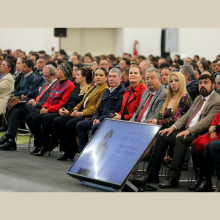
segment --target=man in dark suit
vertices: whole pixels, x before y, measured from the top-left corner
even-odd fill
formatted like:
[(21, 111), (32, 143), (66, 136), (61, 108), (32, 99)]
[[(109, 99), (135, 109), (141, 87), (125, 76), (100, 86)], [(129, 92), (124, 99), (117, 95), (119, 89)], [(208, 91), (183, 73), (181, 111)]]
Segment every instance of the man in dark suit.
[(35, 100), (31, 99), (28, 103), (22, 103), (17, 105), (9, 112), (8, 125), (8, 129), (6, 133), (0, 139), (0, 150), (16, 150), (17, 148), (15, 141), (15, 138), (17, 133), (18, 125), (18, 121), (21, 119), (25, 119), (26, 116), (33, 113), (40, 113), (40, 111), (41, 107), (45, 104), (49, 96), (52, 86), (56, 81), (55, 75), (56, 69), (55, 67), (51, 65), (46, 65), (48, 66), (45, 66), (43, 71), (45, 82), (40, 89), (38, 95)]
[(154, 68), (149, 68), (146, 72), (146, 79), (145, 77), (146, 82), (147, 90), (146, 89), (142, 95), (142, 97), (141, 102), (137, 110), (134, 114), (130, 121), (148, 123), (149, 120), (152, 119), (156, 118), (159, 114), (163, 104), (165, 101), (167, 95), (167, 91), (163, 85), (161, 83), (161, 77), (158, 69)]
[(199, 89), (198, 81), (196, 77), (196, 75), (193, 70), (192, 67), (188, 64), (184, 64), (180, 70), (180, 72), (184, 75), (186, 83), (186, 87), (187, 91), (191, 97), (192, 101), (196, 100), (195, 99), (199, 94), (199, 92), (198, 87)]
[(207, 133), (209, 127), (216, 114), (220, 111), (220, 98), (218, 94), (214, 91), (215, 83), (214, 77), (207, 74), (199, 76), (199, 91), (201, 95), (196, 98), (193, 104), (186, 114), (176, 121), (176, 123), (169, 128), (164, 130), (160, 131), (156, 141), (151, 159), (147, 168), (147, 172), (139, 181), (146, 183), (156, 180), (158, 181), (158, 175), (162, 161), (168, 146), (174, 148), (174, 152), (171, 164), (167, 175), (168, 179), (163, 182), (159, 184), (159, 187), (176, 187), (181, 174), (181, 170), (184, 160), (187, 149), (190, 145), (192, 141), (202, 134)]

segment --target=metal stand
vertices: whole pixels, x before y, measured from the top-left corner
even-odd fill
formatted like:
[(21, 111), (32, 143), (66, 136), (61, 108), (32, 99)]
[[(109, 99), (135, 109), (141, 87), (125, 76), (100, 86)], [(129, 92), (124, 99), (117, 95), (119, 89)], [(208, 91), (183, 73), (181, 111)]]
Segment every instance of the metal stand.
[(111, 187), (104, 186), (97, 184), (87, 182), (83, 181), (81, 181), (81, 184), (84, 185), (96, 188), (102, 189), (107, 191), (116, 192), (138, 192), (138, 188), (132, 184), (132, 183), (127, 180), (123, 186), (119, 189), (115, 189)]

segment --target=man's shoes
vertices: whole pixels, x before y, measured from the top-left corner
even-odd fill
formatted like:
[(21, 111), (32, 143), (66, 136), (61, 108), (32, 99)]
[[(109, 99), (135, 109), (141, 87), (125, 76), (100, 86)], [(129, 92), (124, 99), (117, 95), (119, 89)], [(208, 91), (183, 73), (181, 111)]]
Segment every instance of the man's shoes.
[(20, 135), (24, 135), (25, 136), (26, 135), (30, 135), (31, 134), (29, 130), (23, 129), (18, 129), (18, 133), (16, 134)]
[(160, 188), (174, 188), (179, 186), (179, 185), (178, 181), (170, 178), (164, 181), (158, 185)]
[(183, 171), (187, 171), (188, 169), (188, 163), (184, 162), (182, 168)]
[(41, 148), (40, 147), (36, 147), (36, 145), (33, 150), (32, 149), (31, 154), (38, 153), (39, 152)]
[(212, 192), (212, 182), (211, 181), (207, 181), (204, 177), (203, 180), (199, 187), (197, 188), (195, 188), (195, 192)]
[(159, 177), (154, 175), (149, 172), (148, 171), (145, 175), (140, 178), (139, 178), (136, 180), (142, 183), (158, 183), (159, 181)]
[(4, 132), (7, 131), (8, 127), (7, 129), (7, 126), (1, 126), (0, 128), (0, 132)]
[(62, 161), (66, 161), (68, 159), (73, 160), (73, 156), (71, 155), (66, 154), (66, 151), (63, 156), (59, 158), (57, 158), (57, 160)]
[(4, 134), (0, 139), (0, 145), (2, 145), (8, 141), (9, 137), (8, 138), (7, 134)]
[(199, 178), (196, 178), (194, 184), (190, 186), (189, 185), (189, 190), (193, 190), (192, 191), (199, 187), (200, 186), (202, 182), (202, 178), (201, 177), (197, 177)]
[(34, 153), (32, 154), (38, 156), (42, 156), (49, 150), (45, 149), (47, 148), (41, 147), (40, 151), (38, 153)]
[(7, 150), (12, 151), (17, 150), (17, 146), (15, 142), (10, 142), (8, 141), (5, 143), (1, 146), (0, 145), (0, 150)]

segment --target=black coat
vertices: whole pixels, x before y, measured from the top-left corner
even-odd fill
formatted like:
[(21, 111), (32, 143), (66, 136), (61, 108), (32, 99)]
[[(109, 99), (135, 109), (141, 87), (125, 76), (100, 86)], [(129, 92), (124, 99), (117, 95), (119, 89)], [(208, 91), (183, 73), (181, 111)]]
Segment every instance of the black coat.
[(67, 101), (62, 107), (63, 107), (69, 111), (70, 111), (79, 104), (82, 100), (84, 96), (84, 95), (79, 96), (80, 92), (80, 86), (76, 86), (71, 93)]
[(105, 90), (102, 96), (102, 97), (101, 101), (92, 118), (92, 120), (97, 119), (101, 122), (106, 118), (108, 117), (110, 113), (120, 112), (122, 104), (123, 98), (124, 93), (125, 95), (126, 90), (124, 86), (123, 86), (121, 82), (120, 84), (111, 94), (109, 89)]
[(192, 101), (194, 101), (194, 100), (199, 94), (199, 86), (197, 78), (196, 80), (193, 80), (190, 84), (189, 83), (186, 87), (188, 93), (191, 97)]

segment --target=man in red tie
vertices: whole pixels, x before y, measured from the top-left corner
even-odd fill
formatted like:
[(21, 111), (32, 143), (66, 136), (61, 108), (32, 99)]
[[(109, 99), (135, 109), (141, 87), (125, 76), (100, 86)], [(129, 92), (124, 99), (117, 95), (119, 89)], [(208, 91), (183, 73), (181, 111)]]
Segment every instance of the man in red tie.
[(199, 77), (199, 88), (200, 96), (197, 97), (188, 112), (179, 119), (178, 119), (174, 125), (167, 129), (160, 131), (155, 143), (154, 150), (151, 159), (147, 168), (147, 173), (141, 178), (138, 180), (144, 183), (148, 183), (158, 179), (158, 175), (167, 147), (173, 147), (174, 151), (173, 158), (167, 175), (168, 179), (158, 185), (162, 188), (171, 187), (176, 187), (181, 174), (181, 170), (184, 160), (187, 149), (191, 144), (192, 141), (202, 134), (207, 133), (211, 123), (217, 113), (220, 112), (220, 99), (219, 95), (214, 92), (215, 83), (215, 79), (211, 75), (205, 74)]
[(145, 79), (147, 88), (142, 95), (141, 102), (137, 110), (134, 114), (130, 121), (134, 121), (139, 122), (148, 123), (149, 120), (152, 119), (156, 118), (159, 114), (163, 104), (165, 101), (167, 95), (167, 91), (161, 83), (161, 79), (160, 74), (158, 69), (154, 68), (149, 68), (146, 72)]
[(53, 84), (57, 81), (55, 75), (56, 69), (53, 65), (48, 65), (44, 67), (43, 72), (43, 76), (45, 80), (45, 82), (40, 89), (35, 100), (31, 99), (28, 103), (23, 103), (13, 107), (9, 114), (8, 124), (9, 124), (7, 132), (0, 139), (0, 150), (16, 150), (16, 146), (15, 139), (17, 133), (18, 125), (18, 121), (21, 119), (25, 119), (26, 116), (33, 113), (40, 112), (41, 108), (46, 102), (48, 98)]

